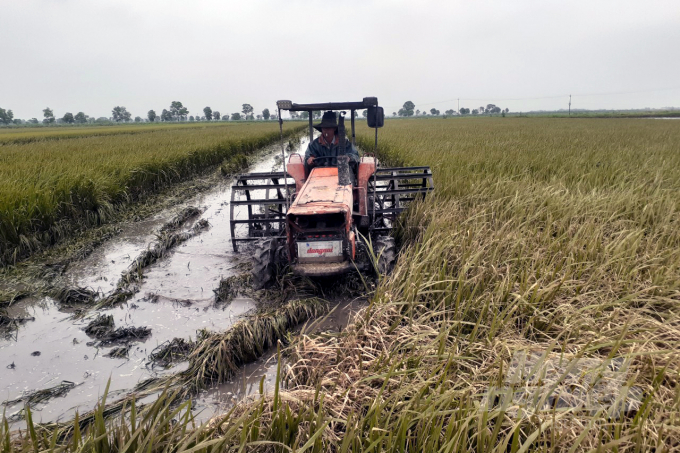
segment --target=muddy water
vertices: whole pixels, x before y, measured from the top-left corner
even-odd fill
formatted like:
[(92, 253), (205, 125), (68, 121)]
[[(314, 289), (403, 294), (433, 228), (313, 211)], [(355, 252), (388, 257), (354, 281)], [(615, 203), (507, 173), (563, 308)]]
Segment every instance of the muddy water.
[[(130, 391), (141, 380), (158, 375), (159, 371), (147, 363), (149, 353), (157, 346), (176, 337), (195, 338), (197, 330), (206, 328), (215, 331), (224, 331), (242, 316), (257, 307), (251, 299), (237, 299), (228, 304), (216, 304), (212, 290), (218, 287), (220, 279), (238, 273), (237, 266), (248, 258), (247, 253), (235, 254), (231, 247), (229, 225), (230, 180), (226, 180), (215, 188), (149, 219), (124, 226), (121, 233), (101, 246), (86, 259), (71, 266), (67, 278), (73, 286), (90, 287), (106, 294), (114, 289), (122, 273), (139, 254), (154, 242), (156, 232), (185, 206), (199, 206), (204, 212), (182, 227), (186, 230), (203, 218), (211, 224), (210, 228), (183, 243), (159, 261), (144, 270), (144, 279), (137, 294), (121, 306), (98, 312), (113, 316), (115, 327), (151, 327), (151, 335), (147, 340), (132, 343), (127, 358), (105, 358), (111, 347), (98, 347), (93, 338), (87, 336), (83, 329), (97, 314), (92, 312), (83, 318), (75, 318), (72, 313), (60, 311), (52, 299), (25, 300), (12, 306), (10, 316), (34, 317), (20, 327), (11, 339), (0, 339), (0, 402), (15, 399), (32, 391), (51, 388), (65, 381), (76, 385), (64, 396), (49, 399), (34, 406), (34, 419), (39, 422), (65, 421), (71, 418), (77, 409), (81, 413), (92, 409), (111, 379), (109, 402)], [(244, 368), (242, 376), (237, 376), (232, 383), (201, 395), (199, 408), (206, 415), (258, 388), (261, 375), (270, 383), (273, 378), (269, 356)], [(261, 159), (249, 171), (262, 172), (280, 169), (280, 148), (274, 147), (263, 153)], [(7, 407), (7, 416), (17, 415), (24, 403), (20, 402)], [(305, 137), (295, 152), (304, 152), (308, 141)], [(173, 373), (183, 369), (181, 364), (162, 373)], [(15, 427), (21, 427), (24, 421), (16, 420)]]

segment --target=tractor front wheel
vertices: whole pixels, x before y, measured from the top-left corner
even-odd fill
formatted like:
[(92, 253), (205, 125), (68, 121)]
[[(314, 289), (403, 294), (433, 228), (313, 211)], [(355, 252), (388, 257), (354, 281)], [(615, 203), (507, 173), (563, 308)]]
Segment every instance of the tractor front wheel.
[(394, 238), (390, 236), (377, 236), (373, 243), (373, 251), (377, 259), (377, 269), (380, 274), (387, 275), (392, 271), (396, 262), (396, 247)]
[(255, 251), (252, 273), (252, 280), (254, 289), (258, 290), (263, 288), (276, 278), (277, 268), (279, 263), (278, 256), (279, 241), (275, 238), (271, 238), (264, 241)]

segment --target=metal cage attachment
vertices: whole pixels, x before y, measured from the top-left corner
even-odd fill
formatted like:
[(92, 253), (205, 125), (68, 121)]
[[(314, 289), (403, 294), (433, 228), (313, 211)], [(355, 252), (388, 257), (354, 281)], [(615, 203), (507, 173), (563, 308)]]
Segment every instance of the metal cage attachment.
[(418, 166), (416, 167), (396, 167), (378, 168), (369, 181), (368, 190), (369, 200), (373, 201), (372, 209), (374, 210), (373, 221), (370, 228), (372, 232), (391, 231), (393, 223), (406, 208), (411, 201), (418, 199), (423, 199), (426, 195), (434, 190), (433, 177), (430, 167), (426, 166)]
[(290, 176), (283, 172), (264, 172), (244, 174), (237, 177), (236, 184), (231, 187), (230, 218), (230, 227), (232, 243), (234, 251), (238, 251), (238, 243), (243, 242), (256, 241), (266, 237), (285, 237), (285, 219), (287, 207), (296, 187), (295, 182)]

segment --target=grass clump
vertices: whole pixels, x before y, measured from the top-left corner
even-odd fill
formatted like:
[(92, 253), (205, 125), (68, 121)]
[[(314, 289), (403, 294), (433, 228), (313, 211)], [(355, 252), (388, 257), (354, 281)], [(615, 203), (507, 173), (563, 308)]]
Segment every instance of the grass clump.
[(220, 170), (223, 176), (231, 175), (242, 171), (248, 167), (249, 163), (247, 156), (243, 154), (239, 153), (229, 158), (221, 165)]
[(182, 338), (175, 338), (158, 345), (149, 355), (149, 362), (155, 366), (157, 365), (163, 368), (167, 368), (176, 363), (181, 362), (186, 360), (195, 347), (195, 343), (190, 340), (186, 340)]
[(111, 332), (112, 332), (115, 326), (114, 322), (113, 315), (102, 315), (100, 314), (88, 324), (84, 330), (87, 335), (98, 339), (102, 339)]

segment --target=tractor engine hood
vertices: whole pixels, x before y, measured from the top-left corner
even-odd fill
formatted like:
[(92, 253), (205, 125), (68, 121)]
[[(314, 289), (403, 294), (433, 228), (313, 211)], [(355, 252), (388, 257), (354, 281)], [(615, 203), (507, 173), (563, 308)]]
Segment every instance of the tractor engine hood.
[(319, 167), (312, 170), (304, 185), (294, 201), (288, 211), (288, 215), (305, 215), (338, 213), (342, 213), (350, 219), (353, 202), (352, 185), (338, 185), (338, 169), (334, 167)]

